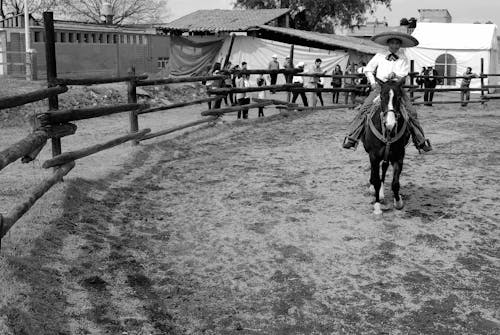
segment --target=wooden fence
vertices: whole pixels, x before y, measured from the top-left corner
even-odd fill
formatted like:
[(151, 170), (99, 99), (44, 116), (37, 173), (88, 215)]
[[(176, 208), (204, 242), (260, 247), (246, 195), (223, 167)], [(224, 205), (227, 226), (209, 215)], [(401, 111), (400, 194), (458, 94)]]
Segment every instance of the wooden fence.
[[(305, 88), (292, 84), (238, 88), (222, 88), (222, 82), (227, 76), (236, 73), (224, 73), (215, 76), (168, 78), (148, 80), (146, 75), (136, 75), (133, 68), (126, 77), (102, 78), (57, 78), (54, 37), (54, 30), (52, 13), (44, 13), (46, 41), (47, 78), (48, 88), (25, 94), (0, 99), (0, 110), (23, 105), (36, 101), (48, 99), (48, 111), (37, 114), (38, 126), (30, 135), (0, 152), (0, 170), (19, 159), (24, 163), (34, 160), (50, 139), (52, 147), (52, 158), (42, 163), (43, 168), (53, 168), (52, 175), (33, 189), (28, 197), (6, 214), (0, 214), (0, 240), (19, 219), (49, 190), (74, 168), (77, 160), (130, 141), (134, 144), (160, 136), (205, 123), (214, 122), (222, 115), (246, 109), (274, 106), (281, 109), (292, 109), (296, 110), (319, 109), (314, 102), (312, 107), (300, 107), (287, 101), (272, 99), (257, 99), (249, 104), (220, 108), (220, 102), (227, 93), (255, 92), (266, 90), (293, 92), (303, 91), (312, 92), (335, 92), (358, 93), (364, 86), (355, 86), (348, 88)], [(106, 142), (71, 151), (62, 152), (61, 139), (76, 133), (78, 127), (72, 122), (124, 112), (128, 112), (130, 127), (129, 133)], [(94, 85), (115, 82), (127, 82), (128, 103), (87, 108), (59, 110), (58, 96), (65, 93), (70, 85)], [(207, 90), (212, 96), (191, 101), (152, 107), (147, 104), (137, 103), (137, 87), (199, 82), (208, 80), (220, 81), (220, 86)], [(204, 118), (171, 128), (151, 133), (150, 129), (139, 129), (139, 115), (158, 112), (214, 101), (217, 107), (200, 112)], [(309, 76), (313, 74), (299, 73), (297, 69), (287, 70), (248, 70), (239, 72), (247, 75), (258, 74), (281, 73), (287, 75), (298, 75)], [(421, 91), (412, 83), (416, 75), (413, 70), (409, 87), (411, 94)], [(331, 109), (353, 107), (353, 104), (339, 104), (331, 106), (325, 106), (320, 109)], [(481, 74), (481, 93), (492, 86), (484, 86), (483, 79), (489, 75)], [(358, 75), (346, 75), (341, 77), (355, 79)], [(481, 102), (489, 99), (482, 93)]]

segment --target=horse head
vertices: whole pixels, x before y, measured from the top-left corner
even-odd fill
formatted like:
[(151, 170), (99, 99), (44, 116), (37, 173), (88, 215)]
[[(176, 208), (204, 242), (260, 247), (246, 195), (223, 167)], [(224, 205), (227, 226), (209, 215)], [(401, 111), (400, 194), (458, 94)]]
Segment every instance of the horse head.
[(390, 81), (386, 82), (380, 82), (381, 88), (380, 98), (381, 100), (381, 107), (383, 115), (383, 122), (388, 132), (391, 133), (395, 127), (397, 123), (397, 119), (401, 116), (401, 98), (403, 94), (402, 88), (403, 84), (403, 81)]

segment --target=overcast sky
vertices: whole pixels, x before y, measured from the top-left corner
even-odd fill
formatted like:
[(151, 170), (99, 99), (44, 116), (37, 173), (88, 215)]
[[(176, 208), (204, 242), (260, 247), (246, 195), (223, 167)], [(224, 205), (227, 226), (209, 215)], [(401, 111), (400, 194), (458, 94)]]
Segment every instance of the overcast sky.
[[(490, 20), (500, 26), (500, 0), (442, 0), (438, 1), (434, 0), (392, 0), (392, 10), (389, 10), (382, 6), (379, 6), (374, 17), (381, 20), (386, 17), (390, 25), (398, 25), (401, 18), (404, 17), (408, 18), (415, 17), (418, 19), (418, 9), (448, 9), (452, 17), (453, 22), (460, 23), (467, 22), (472, 23), (476, 21), (485, 22)], [(173, 20), (199, 9), (212, 9), (216, 8), (223, 9), (229, 9), (233, 8), (234, 0), (168, 0), (170, 11), (170, 19)]]

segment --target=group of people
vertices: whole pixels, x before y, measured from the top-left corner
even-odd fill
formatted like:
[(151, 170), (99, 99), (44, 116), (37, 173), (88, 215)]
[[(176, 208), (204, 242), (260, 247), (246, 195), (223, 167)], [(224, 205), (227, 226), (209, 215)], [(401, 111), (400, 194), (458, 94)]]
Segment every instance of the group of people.
[[(423, 67), (416, 81), (420, 88), (429, 89), (424, 91), (424, 105), (431, 106), (434, 98), (434, 93), (433, 89), (435, 89), (437, 85), (442, 83), (442, 79), (439, 77), (439, 73), (431, 66)], [(460, 88), (464, 89), (460, 91), (461, 99), (461, 105), (465, 107), (470, 99), (470, 93), (469, 89), (472, 78), (476, 78), (479, 76), (477, 74), (472, 72), (472, 68), (467, 66), (465, 73), (463, 73)]]

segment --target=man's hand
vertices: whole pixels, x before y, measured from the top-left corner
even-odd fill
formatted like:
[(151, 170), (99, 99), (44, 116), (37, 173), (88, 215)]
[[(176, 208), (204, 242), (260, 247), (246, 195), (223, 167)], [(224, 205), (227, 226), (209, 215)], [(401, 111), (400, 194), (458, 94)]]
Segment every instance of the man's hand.
[(375, 90), (377, 86), (377, 83), (375, 82), (371, 82), (370, 85), (372, 90)]
[(397, 75), (393, 72), (391, 72), (388, 76), (388, 80), (392, 80), (396, 79)]

